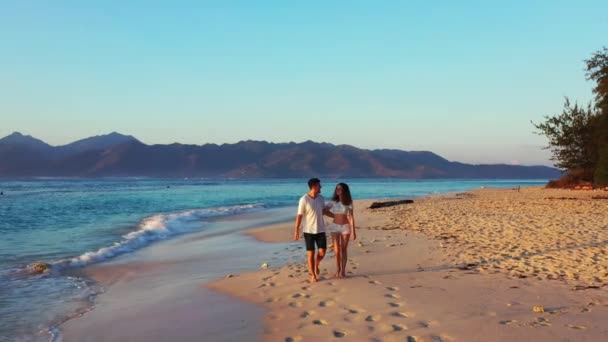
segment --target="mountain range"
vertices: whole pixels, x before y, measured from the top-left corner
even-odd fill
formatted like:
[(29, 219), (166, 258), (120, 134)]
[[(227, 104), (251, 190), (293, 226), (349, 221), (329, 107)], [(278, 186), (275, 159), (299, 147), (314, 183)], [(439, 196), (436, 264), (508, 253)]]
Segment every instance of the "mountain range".
[(221, 144), (190, 145), (177, 143), (166, 145), (146, 145), (132, 136), (113, 133), (86, 138), (63, 146), (53, 146), (33, 137), (16, 132), (0, 140), (0, 177), (194, 177), (217, 178), (307, 178), (313, 176), (335, 178), (381, 177), (418, 179), (431, 178), (546, 179), (558, 177), (561, 173), (557, 169), (545, 166), (526, 166), (499, 164), (489, 164), (475, 165), (449, 161), (432, 152), (424, 151), (407, 151), (387, 149), (368, 150), (346, 145), (337, 145), (308, 141), (301, 143), (271, 143), (263, 141), (243, 141), (233, 144)]

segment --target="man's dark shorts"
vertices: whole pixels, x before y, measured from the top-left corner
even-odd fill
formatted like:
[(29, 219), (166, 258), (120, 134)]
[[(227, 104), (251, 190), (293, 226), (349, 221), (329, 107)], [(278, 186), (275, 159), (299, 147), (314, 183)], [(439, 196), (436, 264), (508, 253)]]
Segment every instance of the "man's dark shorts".
[(315, 243), (318, 249), (326, 249), (327, 244), (326, 239), (326, 235), (323, 231), (323, 233), (312, 234), (308, 233), (303, 233), (304, 237), (307, 251), (314, 251), (315, 249)]

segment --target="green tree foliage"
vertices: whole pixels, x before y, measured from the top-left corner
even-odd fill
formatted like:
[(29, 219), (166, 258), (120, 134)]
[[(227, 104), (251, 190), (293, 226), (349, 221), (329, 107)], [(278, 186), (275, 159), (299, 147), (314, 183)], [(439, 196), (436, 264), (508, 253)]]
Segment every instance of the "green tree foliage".
[(593, 90), (595, 97), (597, 107), (602, 110), (603, 114), (608, 115), (608, 48), (604, 47), (603, 49), (594, 53), (590, 59), (585, 61), (587, 68), (587, 78), (594, 81), (596, 85)]
[(597, 161), (597, 147), (594, 141), (594, 127), (598, 117), (596, 112), (590, 104), (586, 108), (582, 107), (577, 104), (571, 105), (570, 101), (566, 97), (563, 110), (561, 114), (554, 116), (545, 116), (545, 121), (534, 125), (539, 130), (539, 134), (545, 135), (549, 140), (549, 148), (552, 153), (552, 159), (557, 167), (565, 170), (594, 169)]
[(598, 151), (598, 159), (596, 165), (594, 177), (594, 184), (601, 186), (608, 186), (608, 48), (604, 47), (603, 49), (594, 53), (590, 59), (586, 61), (587, 71), (587, 79), (595, 81), (596, 85), (593, 90), (595, 97), (596, 107), (599, 112), (599, 118), (595, 121), (594, 136)]
[(586, 181), (592, 181), (599, 186), (608, 186), (608, 48), (604, 48), (594, 53), (590, 59), (585, 61), (587, 79), (594, 81), (596, 85), (593, 89), (595, 100), (594, 105), (590, 104), (585, 108), (575, 103), (573, 107), (567, 97), (562, 113), (555, 116), (545, 116), (545, 122), (533, 124), (540, 134), (545, 135), (549, 140), (549, 148), (552, 153), (552, 159), (557, 167), (568, 171), (568, 177)]

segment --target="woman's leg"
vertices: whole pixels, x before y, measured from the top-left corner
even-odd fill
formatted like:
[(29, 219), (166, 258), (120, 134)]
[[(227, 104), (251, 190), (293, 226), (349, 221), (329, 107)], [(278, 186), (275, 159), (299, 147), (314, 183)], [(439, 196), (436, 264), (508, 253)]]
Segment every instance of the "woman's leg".
[(341, 257), (341, 239), (340, 234), (336, 233), (332, 233), (331, 236), (332, 236), (332, 240), (334, 251), (334, 258), (335, 256), (337, 268), (334, 277), (340, 277), (341, 273), (341, 264), (342, 266)]
[(341, 246), (341, 277), (345, 278), (346, 276), (346, 266), (348, 258), (348, 255), (347, 250), (350, 237), (350, 234), (340, 234)]

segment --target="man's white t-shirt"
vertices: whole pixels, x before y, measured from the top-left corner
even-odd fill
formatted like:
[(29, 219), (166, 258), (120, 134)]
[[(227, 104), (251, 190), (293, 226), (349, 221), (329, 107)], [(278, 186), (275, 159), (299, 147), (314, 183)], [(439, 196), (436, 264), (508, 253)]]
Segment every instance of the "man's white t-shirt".
[(299, 199), (298, 211), (298, 215), (302, 215), (302, 229), (303, 233), (317, 234), (325, 232), (325, 226), (323, 216), (323, 210), (325, 205), (324, 198), (319, 194), (314, 198), (306, 194)]

